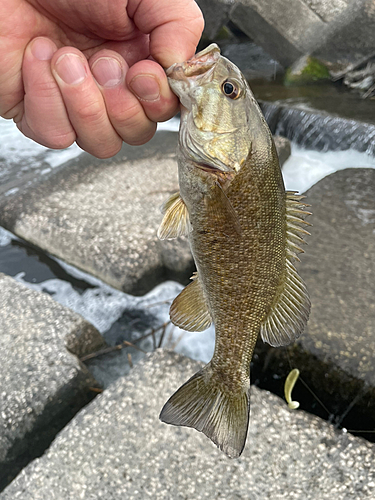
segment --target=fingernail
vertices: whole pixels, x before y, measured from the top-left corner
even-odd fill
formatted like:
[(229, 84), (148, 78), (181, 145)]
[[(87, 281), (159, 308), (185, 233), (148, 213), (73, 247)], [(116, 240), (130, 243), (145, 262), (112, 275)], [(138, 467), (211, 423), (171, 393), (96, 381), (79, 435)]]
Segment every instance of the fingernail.
[(50, 60), (57, 49), (56, 48), (55, 44), (51, 41), (45, 38), (38, 38), (32, 42), (31, 47), (31, 51), (34, 57), (39, 60), (43, 61), (44, 60)]
[(75, 85), (81, 83), (86, 77), (86, 69), (81, 57), (75, 54), (70, 53), (64, 54), (59, 57), (55, 65), (57, 73), (64, 82), (71, 85)]
[(96, 61), (94, 63), (91, 69), (94, 76), (99, 85), (106, 87), (113, 87), (117, 85), (121, 82), (123, 75), (122, 69), (118, 61), (115, 58), (107, 57), (105, 58), (100, 58)]
[(132, 79), (129, 85), (134, 94), (141, 100), (149, 101), (153, 101), (157, 100), (160, 96), (160, 89), (159, 85), (157, 81), (154, 77), (147, 75), (138, 75)]

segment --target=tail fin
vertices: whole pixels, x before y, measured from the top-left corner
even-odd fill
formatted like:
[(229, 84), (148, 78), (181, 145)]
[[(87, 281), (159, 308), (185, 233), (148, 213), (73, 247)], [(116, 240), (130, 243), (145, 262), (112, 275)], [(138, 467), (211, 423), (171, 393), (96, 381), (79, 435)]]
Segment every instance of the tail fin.
[(183, 385), (171, 397), (164, 406), (159, 417), (162, 421), (169, 424), (191, 427), (203, 433), (231, 458), (235, 458), (240, 456), (244, 448), (248, 429), (250, 404), (249, 391), (245, 391), (238, 393), (224, 393), (216, 380), (208, 364)]

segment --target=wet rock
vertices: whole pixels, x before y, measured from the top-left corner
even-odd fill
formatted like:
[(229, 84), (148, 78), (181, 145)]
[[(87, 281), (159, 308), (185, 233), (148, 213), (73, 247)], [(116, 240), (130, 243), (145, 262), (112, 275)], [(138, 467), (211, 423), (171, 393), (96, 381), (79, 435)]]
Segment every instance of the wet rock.
[(301, 58), (294, 62), (292, 66), (287, 70), (284, 82), (288, 85), (304, 85), (331, 79), (330, 78), (330, 74), (327, 68), (317, 59), (310, 56), (302, 56)]
[(216, 40), (220, 31), (227, 22), (228, 18), (228, 14), (232, 4), (234, 0), (197, 0), (197, 4), (198, 4), (204, 16), (205, 22), (205, 26), (203, 36), (210, 40)]
[(42, 452), (56, 434), (84, 404), (91, 400), (94, 394), (90, 388), (97, 384), (84, 366), (79, 362), (77, 357), (102, 347), (104, 342), (97, 330), (77, 314), (58, 304), (46, 294), (29, 290), (9, 277), (0, 273), (0, 364), (1, 368), (0, 389), (0, 490), (4, 487), (27, 462)]
[(302, 0), (291, 0), (287, 2), (280, 0), (240, 0), (235, 2), (230, 14), (231, 21), (235, 24), (258, 45), (284, 66), (288, 67), (296, 60), (317, 46), (317, 33), (321, 35), (326, 26), (323, 20)]
[[(323, 411), (323, 415), (350, 429), (373, 431), (375, 427), (375, 376), (373, 367), (375, 358), (375, 237), (375, 169), (347, 169), (333, 174), (322, 180), (307, 192), (307, 202), (312, 205), (312, 236), (308, 238), (309, 245), (299, 268), (311, 295), (312, 309), (307, 328), (297, 343), (288, 349), (292, 366), (300, 369), (305, 380), (332, 415)], [(254, 376), (262, 378), (262, 371), (267, 364), (267, 372), (273, 376), (285, 376), (290, 366), (286, 350), (269, 348), (259, 343), (257, 353), (260, 357), (256, 363)]]
[(291, 153), (291, 144), (289, 140), (284, 137), (278, 136), (274, 136), (273, 138), (274, 140), (279, 159), (280, 165), (282, 167), (286, 160), (290, 157)]
[(239, 67), (247, 80), (264, 79), (270, 80), (275, 79), (276, 75), (280, 74), (284, 72), (282, 66), (259, 46), (252, 42), (247, 42), (239, 44), (232, 44), (224, 45), (221, 53)]
[(160, 410), (167, 397), (203, 365), (187, 358), (164, 351), (158, 351), (139, 363), (129, 376), (121, 379), (93, 401), (61, 432), (45, 455), (28, 466), (0, 496), (0, 500), (41, 500), (67, 498), (143, 499), (149, 497), (159, 499), (250, 498), (283, 498), (332, 500), (332, 496), (344, 499), (356, 498), (367, 499), (373, 498), (375, 493), (374, 471), (375, 445), (347, 434), (337, 432), (326, 422), (300, 411), (291, 412), (282, 400), (271, 394), (253, 387), (251, 399), (251, 418), (247, 445), (240, 459), (230, 460), (203, 435), (192, 429), (168, 426), (157, 420)]
[(313, 54), (324, 62), (329, 68), (333, 76), (338, 76), (342, 73), (361, 62), (366, 60), (375, 55), (375, 33), (374, 29), (375, 17), (375, 10), (373, 0), (355, 0), (348, 3), (348, 7), (338, 16), (330, 26), (330, 30), (315, 49)]
[(305, 0), (305, 2), (322, 20), (326, 22), (330, 22), (334, 20), (340, 14), (345, 10), (350, 2), (350, 0)]
[(192, 260), (187, 242), (162, 242), (157, 239), (156, 232), (162, 218), (160, 206), (178, 188), (176, 154), (177, 134), (169, 132), (158, 132), (152, 141), (141, 148), (124, 145), (122, 150), (113, 160), (98, 160), (88, 155), (82, 155), (79, 159), (70, 162), (40, 181), (38, 185), (0, 201), (0, 224), (19, 236), (48, 252), (77, 267), (128, 293), (143, 294), (167, 277), (187, 280), (192, 270)]

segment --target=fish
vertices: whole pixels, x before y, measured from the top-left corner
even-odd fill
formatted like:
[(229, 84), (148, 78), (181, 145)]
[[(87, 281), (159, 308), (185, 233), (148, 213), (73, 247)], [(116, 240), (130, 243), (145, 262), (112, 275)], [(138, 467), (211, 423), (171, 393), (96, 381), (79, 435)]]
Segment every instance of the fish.
[(178, 153), (179, 192), (172, 195), (163, 206), (163, 218), (157, 234), (160, 239), (171, 239), (184, 235), (188, 236), (197, 271), (190, 282), (174, 300), (170, 309), (170, 317), (173, 324), (187, 331), (203, 331), (215, 323), (215, 348), (211, 361), (192, 377), (169, 398), (160, 414), (161, 421), (171, 425), (192, 427), (203, 433), (230, 458), (238, 458), (244, 449), (249, 425), (250, 403), (250, 365), (258, 335), (272, 346), (286, 345), (298, 338), (304, 329), (310, 312), (310, 301), (307, 289), (294, 264), (302, 250), (303, 237), (307, 234), (305, 218), (309, 213), (301, 195), (285, 190), (277, 154), (271, 132), (246, 80), (236, 65), (221, 55), (219, 46), (213, 43), (186, 62), (173, 64), (166, 72), (171, 89), (180, 98), (181, 112)]

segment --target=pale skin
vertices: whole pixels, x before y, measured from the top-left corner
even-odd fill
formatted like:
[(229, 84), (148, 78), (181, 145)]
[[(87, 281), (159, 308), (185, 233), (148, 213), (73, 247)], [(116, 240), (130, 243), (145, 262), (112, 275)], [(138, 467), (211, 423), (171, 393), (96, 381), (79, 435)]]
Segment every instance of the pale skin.
[(193, 0), (0, 0), (0, 116), (13, 120), (24, 135), (47, 147), (55, 149), (65, 148), (76, 142), (84, 150), (100, 158), (109, 158), (119, 151), (123, 141), (133, 145), (143, 144), (152, 138), (156, 130), (156, 122), (170, 119), (178, 111), (178, 100), (170, 89), (163, 69), (176, 62), (184, 61), (193, 55), (203, 29), (203, 16)]

